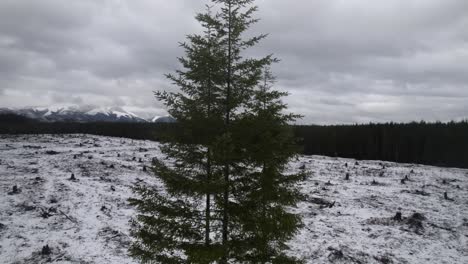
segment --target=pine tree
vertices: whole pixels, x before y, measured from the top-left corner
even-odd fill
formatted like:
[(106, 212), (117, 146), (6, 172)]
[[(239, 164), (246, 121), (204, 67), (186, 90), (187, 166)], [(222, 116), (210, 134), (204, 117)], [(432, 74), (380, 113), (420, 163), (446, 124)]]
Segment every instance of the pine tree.
[(136, 239), (130, 250), (132, 255), (143, 262), (170, 263), (205, 263), (252, 262), (294, 263), (295, 259), (284, 256), (285, 241), (293, 235), (300, 222), (298, 217), (285, 211), (286, 206), (294, 205), (298, 198), (298, 193), (294, 186), (299, 176), (282, 174), (287, 162), (295, 154), (294, 141), (286, 125), (298, 116), (281, 113), (287, 107), (279, 100), (287, 94), (270, 90), (272, 75), (264, 70), (277, 60), (270, 55), (260, 58), (243, 58), (244, 51), (255, 45), (267, 35), (262, 35), (246, 39), (242, 35), (258, 20), (252, 17), (258, 7), (252, 6), (253, 0), (212, 0), (219, 9), (214, 16), (210, 10), (196, 17), (205, 30), (204, 35), (188, 35), (189, 43), (181, 44), (185, 51), (185, 57), (179, 59), (183, 69), (168, 77), (181, 91), (177, 93), (156, 92), (156, 97), (165, 104), (170, 114), (178, 120), (178, 131), (161, 149), (168, 158), (167, 162), (156, 160), (153, 167), (154, 174), (162, 181), (164, 188), (159, 190), (146, 186), (137, 186), (135, 190), (139, 197), (129, 201), (138, 208), (139, 214), (133, 222), (132, 234)]
[(284, 172), (288, 163), (296, 154), (298, 150), (295, 143), (295, 139), (288, 123), (292, 122), (301, 116), (290, 114), (285, 114), (286, 106), (280, 99), (288, 94), (271, 89), (275, 79), (267, 67), (264, 72), (262, 83), (260, 83), (251, 100), (247, 105), (242, 117), (242, 127), (247, 128), (243, 130), (244, 146), (249, 156), (249, 169), (244, 177), (237, 183), (238, 189), (235, 193), (238, 201), (239, 212), (245, 212), (239, 216), (243, 232), (236, 237), (236, 262), (261, 263), (300, 263), (295, 258), (285, 255), (284, 250), (288, 248), (285, 243), (295, 234), (301, 223), (299, 216), (287, 211), (287, 207), (295, 205), (301, 197), (296, 185), (304, 177), (303, 173), (286, 175)]
[(161, 147), (162, 152), (173, 162), (169, 163), (156, 160), (153, 165), (153, 172), (164, 182), (165, 192), (138, 185), (135, 189), (140, 198), (130, 199), (131, 204), (136, 206), (140, 213), (134, 222), (133, 235), (137, 238), (137, 242), (133, 244), (130, 251), (133, 256), (145, 262), (157, 261), (163, 263), (185, 263), (187, 260), (192, 263), (208, 263), (217, 258), (217, 245), (212, 243), (210, 238), (213, 227), (211, 197), (217, 193), (220, 188), (218, 168), (212, 162), (212, 146), (224, 125), (222, 112), (219, 108), (221, 99), (219, 84), (225, 79), (220, 64), (224, 58), (215, 29), (217, 23), (208, 6), (207, 14), (198, 14), (196, 18), (206, 30), (203, 35), (188, 35), (189, 43), (181, 43), (187, 56), (178, 59), (185, 70), (178, 70), (175, 75), (166, 75), (180, 89), (179, 93), (156, 92), (156, 97), (165, 103), (170, 114), (178, 120), (178, 129), (181, 133), (173, 134), (166, 144)]

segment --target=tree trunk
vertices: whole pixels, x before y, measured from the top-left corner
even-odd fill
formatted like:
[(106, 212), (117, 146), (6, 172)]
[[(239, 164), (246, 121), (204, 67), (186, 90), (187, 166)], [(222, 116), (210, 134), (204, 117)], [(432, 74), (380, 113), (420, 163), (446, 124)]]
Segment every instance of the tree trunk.
[[(211, 195), (209, 191), (208, 191), (206, 195), (206, 200), (205, 221), (205, 245), (208, 246), (210, 245), (210, 231), (211, 205)], [(211, 166), (210, 149), (208, 149), (207, 154), (208, 155), (207, 160), (207, 186), (210, 186), (211, 182)]]
[[(230, 174), (229, 157), (226, 157), (225, 163), (224, 174), (224, 199), (223, 203), (224, 207), (223, 217), (222, 236), (222, 243), (224, 247), (224, 255), (220, 263), (227, 263), (228, 255), (228, 251), (227, 247), (228, 241), (228, 231), (229, 233), (228, 225), (229, 217), (228, 213), (229, 201), (229, 182)], [(230, 118), (231, 106), (231, 95), (232, 61), (232, 41), (231, 37), (232, 33), (232, 4), (230, 0), (228, 3), (229, 20), (228, 23), (228, 54), (227, 77), (227, 83), (226, 106), (226, 115), (225, 119), (226, 133), (229, 133)]]
[[(205, 225), (205, 245), (208, 246), (210, 245), (210, 235), (211, 205), (211, 194), (209, 189), (206, 194), (206, 198)], [(208, 69), (209, 73), (208, 74), (208, 81), (207, 85), (208, 91), (208, 101), (207, 112), (206, 116), (209, 121), (211, 117), (212, 97), (212, 88), (211, 69), (209, 64)], [(207, 169), (206, 167), (207, 179), (206, 185), (208, 189), (211, 184), (211, 150), (208, 146), (207, 153)], [(211, 27), (208, 30), (208, 38), (211, 38)], [(210, 57), (211, 55), (211, 45), (209, 48)]]

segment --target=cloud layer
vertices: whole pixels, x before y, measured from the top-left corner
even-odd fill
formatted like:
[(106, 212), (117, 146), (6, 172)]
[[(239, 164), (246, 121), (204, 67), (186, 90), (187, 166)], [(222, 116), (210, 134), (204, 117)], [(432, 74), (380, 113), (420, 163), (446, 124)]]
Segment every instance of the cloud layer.
[[(291, 110), (305, 116), (301, 123), (341, 123), (428, 120), (445, 120), (468, 118), (468, 108), (468, 0), (392, 0), (388, 1), (356, 0), (258, 0), (260, 23), (255, 26), (252, 33), (270, 33), (269, 38), (252, 51), (252, 55), (273, 53), (282, 60), (274, 69), (278, 79), (277, 87), (291, 94), (286, 100)], [(0, 107), (45, 106), (59, 104), (89, 104), (107, 106), (123, 106), (140, 113), (163, 114), (165, 109), (152, 97), (152, 90), (173, 89), (163, 75), (178, 68), (176, 57), (183, 54), (177, 43), (184, 40), (185, 36), (200, 29), (193, 17), (196, 12), (203, 11), (205, 1), (181, 0), (140, 0), (132, 1), (110, 0), (97, 1), (91, 0), (72, 1), (52, 0), (33, 1), (29, 0), (2, 0), (0, 4)]]

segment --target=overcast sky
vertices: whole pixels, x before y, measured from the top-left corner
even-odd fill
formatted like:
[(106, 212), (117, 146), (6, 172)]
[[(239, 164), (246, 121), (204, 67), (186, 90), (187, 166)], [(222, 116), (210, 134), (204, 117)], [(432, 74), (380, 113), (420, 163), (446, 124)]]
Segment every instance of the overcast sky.
[[(292, 111), (304, 115), (302, 122), (326, 124), (426, 120), (430, 121), (468, 118), (468, 0), (258, 0), (260, 22), (252, 28), (252, 33), (270, 33), (269, 38), (256, 47), (252, 54), (263, 55), (273, 53), (282, 61), (273, 68), (278, 79), (277, 88), (289, 91), (291, 95), (285, 99)], [(176, 57), (183, 54), (177, 43), (184, 40), (185, 35), (199, 31), (199, 27), (193, 17), (198, 12), (202, 12), (208, 0), (85, 0), (75, 1), (53, 0), (0, 0), (0, 107), (42, 106), (76, 104), (82, 105), (117, 106), (139, 113), (164, 114), (164, 109), (153, 97), (152, 90), (172, 89), (163, 74), (172, 72), (179, 67)]]

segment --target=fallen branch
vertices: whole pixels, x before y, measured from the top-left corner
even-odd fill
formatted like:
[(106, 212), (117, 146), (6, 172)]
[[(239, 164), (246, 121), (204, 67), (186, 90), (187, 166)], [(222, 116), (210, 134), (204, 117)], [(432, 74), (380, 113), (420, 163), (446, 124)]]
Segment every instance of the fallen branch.
[(78, 222), (72, 218), (70, 217), (62, 211), (60, 210), (58, 210), (58, 212), (67, 218), (67, 219), (76, 224), (78, 224)]
[(454, 230), (450, 228), (440, 226), (436, 224), (432, 223), (428, 223), (430, 226), (441, 229), (451, 232), (454, 232)]

